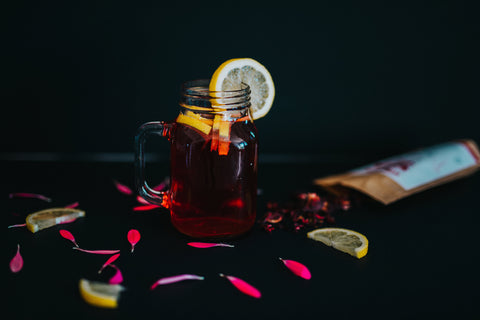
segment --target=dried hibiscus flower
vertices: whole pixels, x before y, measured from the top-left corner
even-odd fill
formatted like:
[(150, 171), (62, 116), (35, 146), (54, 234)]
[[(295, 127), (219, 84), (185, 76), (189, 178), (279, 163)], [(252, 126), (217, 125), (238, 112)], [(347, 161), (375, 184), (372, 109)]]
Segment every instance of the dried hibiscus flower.
[(326, 223), (331, 224), (335, 223), (335, 219), (333, 215), (338, 212), (350, 210), (355, 199), (355, 195), (348, 193), (343, 190), (338, 189), (326, 190), (327, 189), (316, 192), (306, 192), (294, 194), (293, 200), (285, 204), (280, 204), (276, 202), (268, 202), (266, 208), (266, 212), (260, 223), (266, 232), (271, 232), (278, 228), (283, 229), (297, 231), (307, 228), (316, 228)]

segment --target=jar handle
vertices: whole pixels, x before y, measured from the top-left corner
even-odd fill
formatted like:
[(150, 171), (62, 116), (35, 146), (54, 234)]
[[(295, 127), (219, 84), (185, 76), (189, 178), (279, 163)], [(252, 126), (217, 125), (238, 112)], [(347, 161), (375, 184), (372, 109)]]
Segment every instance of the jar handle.
[(144, 150), (146, 138), (151, 134), (157, 134), (170, 140), (172, 133), (173, 122), (154, 121), (143, 124), (138, 130), (135, 139), (134, 148), (135, 146), (135, 158), (134, 162), (135, 170), (135, 184), (137, 193), (143, 198), (150, 203), (161, 206), (166, 208), (170, 208), (170, 191), (157, 191), (149, 187), (146, 181), (145, 174), (145, 154)]

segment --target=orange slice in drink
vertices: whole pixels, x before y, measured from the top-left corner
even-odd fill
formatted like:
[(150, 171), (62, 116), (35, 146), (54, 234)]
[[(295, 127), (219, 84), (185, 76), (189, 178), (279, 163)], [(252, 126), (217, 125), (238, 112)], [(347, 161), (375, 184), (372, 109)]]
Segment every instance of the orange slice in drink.
[(229, 150), (230, 144), (230, 136), (232, 121), (220, 120), (219, 125), (219, 132), (218, 130), (219, 140), (218, 151), (219, 155), (227, 155)]
[(234, 122), (224, 119), (222, 115), (217, 114), (214, 118), (213, 123), (213, 127), (211, 141), (211, 151), (218, 151), (218, 155), (227, 155), (229, 151), (230, 145), (230, 137), (231, 127)]

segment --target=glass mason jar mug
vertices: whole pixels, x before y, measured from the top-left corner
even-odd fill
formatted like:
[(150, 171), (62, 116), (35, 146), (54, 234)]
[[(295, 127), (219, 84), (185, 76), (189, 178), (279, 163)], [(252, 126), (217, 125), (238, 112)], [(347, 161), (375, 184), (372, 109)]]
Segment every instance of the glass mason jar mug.
[[(166, 207), (170, 210), (172, 224), (181, 232), (194, 238), (227, 238), (240, 235), (251, 229), (256, 220), (257, 168), (258, 146), (256, 129), (250, 114), (250, 88), (244, 83), (241, 89), (232, 91), (208, 91), (209, 80), (196, 80), (183, 83), (180, 104), (180, 113), (174, 122), (149, 122), (140, 127), (135, 139), (135, 176), (137, 192), (148, 202)], [(145, 179), (144, 171), (145, 167), (144, 144), (146, 137), (153, 133), (166, 137), (170, 142), (170, 190), (163, 192), (156, 191), (149, 187)]]

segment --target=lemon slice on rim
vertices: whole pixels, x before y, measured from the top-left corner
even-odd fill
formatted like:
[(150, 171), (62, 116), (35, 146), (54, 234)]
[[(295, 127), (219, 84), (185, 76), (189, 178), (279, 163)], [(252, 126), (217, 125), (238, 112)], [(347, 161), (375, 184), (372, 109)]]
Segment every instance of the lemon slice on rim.
[(321, 228), (312, 231), (307, 234), (308, 238), (321, 242), (338, 250), (349, 254), (355, 257), (360, 258), (364, 257), (368, 251), (368, 239), (363, 235), (355, 231), (350, 230), (341, 228)]
[(51, 227), (59, 224), (72, 222), (78, 218), (85, 216), (85, 211), (73, 208), (52, 208), (43, 210), (30, 214), (26, 218), (26, 225), (29, 230), (34, 233), (43, 229)]
[(242, 58), (238, 59), (230, 59), (221, 64), (214, 73), (210, 81), (209, 91), (224, 91), (237, 90), (241, 89), (241, 82), (245, 83), (250, 86), (251, 94), (251, 107), (250, 107), (252, 118), (256, 120), (266, 115), (272, 106), (275, 94), (275, 87), (271, 75), (265, 67), (257, 61), (250, 58)]
[(84, 279), (80, 279), (79, 283), (79, 287), (80, 293), (83, 299), (88, 303), (95, 306), (106, 308), (117, 308), (118, 304), (118, 300), (121, 292), (126, 289), (122, 286), (117, 284), (115, 285)]

